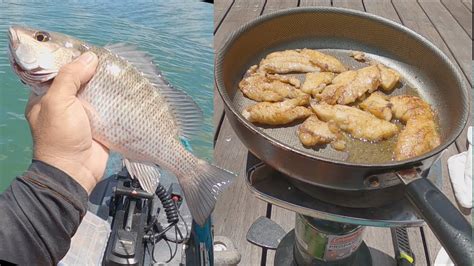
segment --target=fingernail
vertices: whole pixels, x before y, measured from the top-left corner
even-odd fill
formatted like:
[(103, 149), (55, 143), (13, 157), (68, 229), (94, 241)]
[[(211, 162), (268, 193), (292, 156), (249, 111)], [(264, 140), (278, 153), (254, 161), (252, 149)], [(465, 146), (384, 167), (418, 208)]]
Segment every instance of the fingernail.
[(87, 52), (85, 53), (78, 58), (78, 61), (86, 65), (90, 64), (95, 58), (95, 57), (94, 53), (90, 52)]

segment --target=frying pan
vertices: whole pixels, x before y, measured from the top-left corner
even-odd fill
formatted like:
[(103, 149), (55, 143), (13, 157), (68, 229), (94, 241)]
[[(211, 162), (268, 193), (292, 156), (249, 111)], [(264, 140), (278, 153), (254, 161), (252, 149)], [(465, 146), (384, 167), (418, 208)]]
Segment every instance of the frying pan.
[[(458, 266), (470, 263), (471, 226), (449, 201), (426, 177), (429, 168), (445, 149), (459, 136), (466, 124), (469, 110), (468, 89), (459, 71), (441, 51), (427, 40), (410, 29), (381, 17), (357, 11), (338, 8), (315, 7), (289, 9), (262, 16), (244, 26), (232, 34), (218, 54), (215, 69), (216, 85), (225, 105), (226, 116), (237, 135), (251, 152), (264, 162), (290, 177), (302, 188), (319, 187), (320, 191), (312, 191), (318, 197), (352, 207), (362, 207), (377, 206), (406, 196), (428, 224)], [(329, 145), (310, 150), (301, 145), (295, 132), (297, 124), (277, 128), (257, 126), (249, 122), (241, 115), (241, 111), (252, 102), (244, 97), (237, 87), (249, 66), (256, 64), (270, 52), (298, 48), (318, 49), (339, 58), (344, 64), (354, 68), (362, 65), (349, 57), (351, 50), (363, 51), (369, 59), (378, 61), (400, 72), (403, 78), (399, 86), (392, 94), (417, 94), (432, 105), (438, 115), (441, 140), (441, 145), (426, 154), (403, 161), (379, 160), (383, 154), (366, 145), (350, 151), (358, 154), (355, 159), (349, 160), (348, 153), (335, 151)], [(325, 197), (323, 190), (338, 193), (344, 197)]]

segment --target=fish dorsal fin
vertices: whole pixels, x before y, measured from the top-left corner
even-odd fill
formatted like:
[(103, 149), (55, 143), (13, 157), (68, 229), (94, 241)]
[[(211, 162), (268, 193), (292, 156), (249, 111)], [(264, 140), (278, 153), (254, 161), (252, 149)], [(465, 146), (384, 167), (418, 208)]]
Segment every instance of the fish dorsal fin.
[(152, 61), (152, 57), (145, 52), (139, 51), (136, 46), (122, 43), (106, 45), (104, 48), (125, 60), (134, 66), (155, 86), (165, 98), (169, 105), (172, 113), (178, 126), (180, 136), (186, 139), (190, 139), (198, 134), (203, 123), (203, 115), (201, 109), (189, 95), (179, 89), (175, 88), (164, 79), (161, 72), (158, 68)]

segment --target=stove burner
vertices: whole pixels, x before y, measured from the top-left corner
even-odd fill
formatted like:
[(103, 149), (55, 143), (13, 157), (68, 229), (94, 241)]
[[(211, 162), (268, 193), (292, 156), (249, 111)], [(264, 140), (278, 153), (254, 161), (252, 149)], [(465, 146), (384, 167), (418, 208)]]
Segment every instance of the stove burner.
[[(416, 213), (411, 204), (406, 200), (395, 201), (389, 204), (377, 207), (361, 208), (354, 208), (337, 205), (320, 199), (315, 195), (316, 191), (324, 191), (326, 189), (305, 184), (305, 192), (295, 186), (295, 182), (288, 182), (291, 178), (281, 173), (262, 162), (250, 153), (247, 159), (247, 185), (254, 195), (263, 200), (270, 203), (304, 215), (335, 222), (356, 224), (365, 226), (388, 227), (422, 226), (424, 222)], [(439, 163), (435, 163), (432, 168), (435, 174), (432, 176), (440, 176), (435, 173), (441, 171)], [(339, 195), (342, 199), (352, 200), (352, 198), (344, 197), (343, 193)]]
[[(392, 227), (392, 231), (399, 227), (418, 226), (423, 225), (424, 221), (418, 217), (411, 204), (406, 199), (383, 202), (382, 206), (370, 206), (363, 208), (341, 206), (340, 202), (354, 200), (354, 194), (345, 194), (338, 190), (332, 190), (297, 181), (267, 165), (249, 153), (247, 160), (247, 184), (252, 193), (259, 198), (270, 203), (287, 209), (296, 212), (295, 228), (283, 237), (283, 233), (277, 238), (281, 240), (276, 248), (275, 265), (336, 265), (340, 266), (363, 265), (372, 265), (372, 260), (369, 249), (362, 239), (363, 226)], [(431, 168), (437, 178), (442, 175), (436, 175), (442, 169), (438, 161)], [(268, 219), (258, 219), (251, 228), (259, 227), (255, 225), (265, 220), (272, 221)], [(441, 184), (439, 178), (436, 183)], [(365, 197), (362, 192), (361, 197)], [(262, 244), (258, 241), (257, 245)]]

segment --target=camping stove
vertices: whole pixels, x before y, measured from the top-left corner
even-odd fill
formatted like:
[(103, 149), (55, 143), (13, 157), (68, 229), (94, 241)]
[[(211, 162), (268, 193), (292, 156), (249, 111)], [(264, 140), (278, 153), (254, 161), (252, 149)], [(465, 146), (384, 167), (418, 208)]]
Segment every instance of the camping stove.
[[(412, 263), (413, 255), (409, 249), (408, 239), (399, 242), (407, 243), (401, 251), (406, 254), (399, 255), (400, 247), (397, 243), (396, 238), (401, 235), (406, 237), (405, 227), (420, 226), (424, 223), (407, 200), (403, 199), (381, 207), (365, 208), (352, 208), (340, 206), (319, 199), (315, 193), (310, 194), (302, 191), (317, 191), (309, 189), (301, 189), (301, 184), (262, 162), (250, 153), (247, 159), (247, 184), (252, 193), (259, 198), (267, 202), (287, 209), (296, 213), (295, 228), (286, 234), (280, 227), (268, 219), (263, 217), (259, 218), (251, 227), (247, 236), (248, 241), (263, 247), (272, 248), (272, 244), (265, 244), (266, 239), (271, 239), (271, 227), (279, 227), (272, 232), (282, 237), (272, 241), (276, 247), (275, 265), (373, 265), (369, 249), (362, 239), (365, 226), (386, 227), (391, 227), (394, 244), (399, 247), (399, 251), (395, 250), (397, 258), (405, 256)], [(439, 180), (431, 180), (439, 187), (442, 180), (439, 174), (432, 175)], [(438, 163), (432, 167), (431, 171), (441, 171)], [(313, 185), (305, 184), (308, 188)]]

